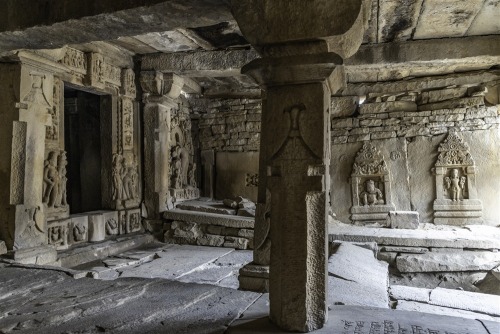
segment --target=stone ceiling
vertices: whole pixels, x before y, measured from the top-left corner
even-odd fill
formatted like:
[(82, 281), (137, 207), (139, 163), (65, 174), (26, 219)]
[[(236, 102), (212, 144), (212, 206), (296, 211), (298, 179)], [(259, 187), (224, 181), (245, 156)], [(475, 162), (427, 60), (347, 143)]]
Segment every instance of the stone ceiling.
[[(140, 0), (142, 7), (134, 8), (126, 1), (117, 5), (116, 12), (105, 7), (116, 5), (111, 1), (103, 1), (104, 12), (94, 16), (91, 11), (100, 9), (98, 4), (79, 15), (77, 5), (66, 10), (73, 19), (65, 20), (57, 15), (55, 5), (52, 13), (46, 13), (48, 18), (38, 22), (20, 9), (14, 4), (1, 15), (20, 16), (19, 31), (12, 31), (15, 22), (5, 21), (0, 25), (0, 55), (6, 55), (6, 51), (24, 48), (35, 49), (47, 49), (70, 45), (84, 51), (101, 51), (108, 57), (119, 59), (122, 54), (131, 56), (140, 55), (142, 60), (157, 54), (192, 53), (223, 50), (245, 50), (249, 53), (244, 60), (252, 60), (256, 55), (240, 32), (225, 0)], [(445, 74), (469, 70), (483, 70), (500, 65), (500, 0), (372, 0), (372, 9), (369, 27), (364, 38), (364, 45), (358, 54), (347, 60), (349, 82), (370, 82), (395, 80), (420, 76)], [(237, 73), (239, 69), (237, 65), (223, 75), (189, 74), (207, 91), (213, 91), (214, 96), (229, 91), (258, 92), (257, 86), (249, 79)], [(474, 36), (489, 36), (489, 39), (479, 40)], [(68, 0), (54, 0), (67, 6)], [(168, 69), (151, 67), (162, 72)], [(223, 53), (214, 57), (224, 57)]]

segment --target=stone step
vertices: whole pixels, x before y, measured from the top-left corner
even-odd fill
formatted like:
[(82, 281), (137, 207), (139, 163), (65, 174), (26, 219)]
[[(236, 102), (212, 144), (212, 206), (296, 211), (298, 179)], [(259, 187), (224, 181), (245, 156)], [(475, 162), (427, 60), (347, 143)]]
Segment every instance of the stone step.
[(400, 309), (413, 311), (430, 312), (434, 310), (439, 314), (451, 315), (478, 318), (493, 321), (500, 321), (500, 296), (450, 289), (438, 288), (430, 289), (394, 285), (390, 287), (390, 294), (391, 298), (398, 301), (396, 309)]
[(398, 270), (403, 273), (410, 272), (454, 272), (477, 271), (488, 271), (500, 265), (500, 252), (476, 251), (457, 251), (455, 252), (430, 252), (422, 254), (401, 254), (396, 259), (396, 265)]
[(163, 214), (164, 218), (169, 220), (190, 222), (228, 227), (240, 228), (249, 229), (253, 229), (255, 220), (254, 218), (238, 216), (234, 216), (219, 214), (209, 213), (205, 213), (176, 209), (167, 211)]
[(329, 277), (328, 278), (328, 299), (329, 305), (349, 305), (368, 306), (384, 308), (389, 308), (388, 283), (388, 264), (377, 260), (372, 249), (365, 248), (349, 243), (341, 243), (329, 259), (328, 266)]
[(380, 246), (384, 245), (389, 246), (422, 247), (482, 249), (485, 250), (500, 249), (500, 229), (489, 226), (483, 226), (449, 229), (445, 230), (435, 229), (422, 229), (414, 230), (400, 229), (396, 230), (384, 228), (371, 228), (340, 223), (329, 223), (329, 238), (330, 242), (337, 240), (353, 242), (375, 242)]
[(154, 236), (147, 234), (137, 234), (106, 241), (99, 243), (87, 244), (58, 253), (61, 266), (69, 268), (76, 267), (82, 264), (106, 258), (151, 243), (154, 241)]

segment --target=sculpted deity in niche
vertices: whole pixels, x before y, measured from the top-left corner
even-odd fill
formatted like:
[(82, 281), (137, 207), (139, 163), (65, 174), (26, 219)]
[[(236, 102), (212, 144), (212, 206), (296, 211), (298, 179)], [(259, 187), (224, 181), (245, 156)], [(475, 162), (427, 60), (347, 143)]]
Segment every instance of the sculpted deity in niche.
[(370, 206), (384, 204), (383, 194), (382, 194), (381, 190), (376, 187), (375, 186), (375, 182), (372, 180), (367, 180), (365, 183), (365, 191), (363, 191), (360, 195), (361, 204), (365, 206)]
[(123, 182), (123, 199), (133, 199), (137, 198), (137, 192), (138, 178), (137, 165), (135, 157), (127, 163), (125, 159), (123, 159), (124, 167), (123, 166), (124, 171)]
[(66, 173), (67, 160), (65, 151), (51, 151), (45, 163), (43, 179), (44, 183), (43, 192), (43, 202), (46, 203), (49, 208), (58, 208), (63, 206), (67, 206), (66, 193), (66, 184), (67, 180)]
[(113, 157), (112, 175), (113, 181), (113, 189), (112, 196), (114, 200), (120, 200), (122, 199), (123, 189), (123, 178), (124, 174), (123, 167), (123, 163), (124, 157), (120, 154), (115, 154)]
[(465, 176), (460, 177), (459, 174), (459, 170), (457, 169), (452, 169), (450, 175), (450, 177), (445, 177), (445, 185), (446, 189), (450, 191), (450, 197), (452, 201), (458, 201), (462, 199), (462, 192), (465, 186), (466, 178)]

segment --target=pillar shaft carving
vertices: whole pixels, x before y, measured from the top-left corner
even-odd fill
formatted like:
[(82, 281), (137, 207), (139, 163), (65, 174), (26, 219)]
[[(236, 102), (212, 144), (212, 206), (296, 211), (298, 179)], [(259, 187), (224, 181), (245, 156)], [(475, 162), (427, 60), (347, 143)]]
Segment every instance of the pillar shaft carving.
[[(307, 332), (322, 328), (327, 320), (327, 207), (329, 202), (330, 126), (330, 96), (346, 83), (341, 58), (354, 54), (361, 43), (363, 34), (368, 21), (370, 1), (358, 0), (353, 2), (331, 1), (237, 0), (231, 0), (232, 11), (244, 35), (264, 58), (255, 60), (243, 68), (242, 72), (255, 78), (267, 92), (263, 107), (261, 137), (261, 173), (265, 166), (266, 177), (262, 173), (259, 182), (259, 216), (256, 220), (256, 231), (263, 231), (260, 237), (267, 237), (265, 232), (269, 223), (271, 245), (269, 290), (270, 294), (270, 319), (282, 328), (291, 331)], [(265, 204), (270, 196), (270, 210), (266, 213)], [(259, 247), (264, 246), (263, 240), (255, 240)]]

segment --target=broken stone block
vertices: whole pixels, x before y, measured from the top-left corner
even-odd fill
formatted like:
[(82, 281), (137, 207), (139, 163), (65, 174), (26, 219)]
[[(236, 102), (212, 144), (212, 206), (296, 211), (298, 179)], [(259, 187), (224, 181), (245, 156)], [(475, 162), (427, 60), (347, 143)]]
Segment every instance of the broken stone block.
[(14, 261), (24, 264), (40, 264), (38, 265), (52, 263), (57, 261), (57, 252), (55, 248), (48, 246), (40, 246), (38, 247), (28, 248), (15, 251), (13, 257)]
[(459, 87), (455, 88), (451, 88), (438, 90), (426, 91), (421, 94), (419, 104), (426, 104), (444, 101), (463, 97), (467, 95), (468, 89), (467, 87)]
[(197, 239), (196, 242), (197, 245), (204, 246), (220, 247), (224, 245), (225, 238), (223, 236), (217, 235), (205, 234)]
[(464, 251), (451, 253), (443, 252), (431, 252), (423, 254), (406, 254), (398, 256), (397, 260), (397, 267), (400, 272), (451, 272), (474, 271), (489, 271), (500, 264), (500, 253), (496, 252), (487, 252)]
[(475, 285), (479, 288), (482, 293), (497, 295), (500, 295), (500, 267), (498, 267), (493, 269), (489, 272), (488, 273), (485, 278), (476, 284)]
[(439, 102), (419, 105), (418, 108), (419, 111), (435, 110), (444, 109), (451, 109), (462, 108), (467, 107), (480, 106), (484, 105), (484, 96), (479, 96), (477, 97), (472, 97), (455, 99)]
[(248, 249), (248, 246), (249, 240), (245, 238), (240, 238), (236, 237), (226, 236), (225, 238), (224, 247), (239, 249), (243, 250)]
[(355, 113), (357, 107), (358, 97), (356, 96), (347, 96), (343, 97), (333, 97), (331, 103), (332, 117), (348, 117)]
[(0, 240), (0, 255), (2, 255), (7, 253), (7, 249), (6, 245), (4, 241)]
[(97, 242), (105, 240), (106, 236), (106, 231), (104, 218), (102, 214), (100, 213), (97, 213), (93, 214), (89, 214), (88, 219), (88, 241), (93, 242)]
[(392, 102), (368, 103), (360, 105), (360, 115), (369, 114), (386, 113), (391, 112), (402, 111), (406, 111), (410, 112), (417, 111), (417, 106), (415, 102), (407, 101), (396, 101)]
[(399, 229), (418, 229), (419, 223), (419, 213), (412, 211), (390, 211), (387, 220), (387, 224), (390, 228)]

